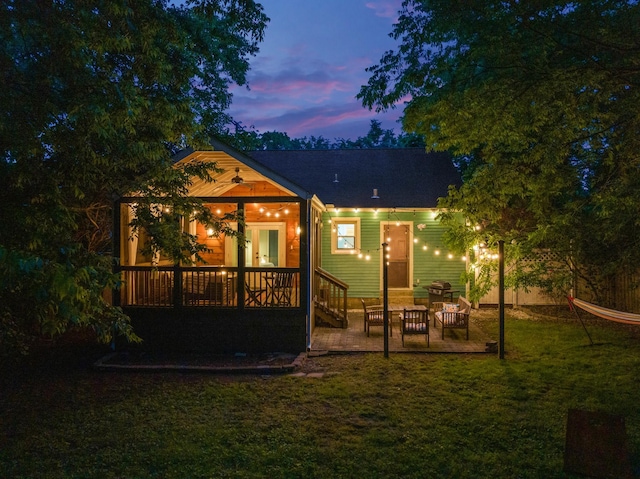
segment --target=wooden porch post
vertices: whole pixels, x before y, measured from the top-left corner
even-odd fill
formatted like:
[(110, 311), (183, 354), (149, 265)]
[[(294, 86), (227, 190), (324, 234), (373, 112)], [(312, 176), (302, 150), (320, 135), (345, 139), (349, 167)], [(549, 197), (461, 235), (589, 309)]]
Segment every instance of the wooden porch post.
[[(121, 199), (116, 199), (113, 204), (113, 241), (112, 246), (113, 268), (115, 273), (121, 273), (121, 261), (122, 259), (120, 254), (121, 246)], [(112, 305), (117, 307), (121, 305), (121, 295), (120, 288), (114, 289), (112, 291)]]

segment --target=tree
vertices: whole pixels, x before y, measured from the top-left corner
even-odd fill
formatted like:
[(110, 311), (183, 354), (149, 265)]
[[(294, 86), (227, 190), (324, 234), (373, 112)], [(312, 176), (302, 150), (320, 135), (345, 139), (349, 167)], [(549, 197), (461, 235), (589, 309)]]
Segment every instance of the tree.
[(406, 134), (402, 133), (396, 137), (392, 129), (383, 130), (380, 121), (374, 119), (370, 121), (370, 129), (365, 137), (359, 137), (355, 140), (341, 138), (337, 138), (332, 142), (322, 136), (316, 136), (296, 138), (291, 139), (287, 133), (272, 131), (261, 133), (253, 129), (248, 130), (239, 123), (235, 123), (235, 131), (228, 140), (230, 144), (243, 151), (263, 150), (304, 150), (337, 149), (380, 148), (397, 148), (424, 147), (424, 142), (421, 135), (413, 133)]
[(210, 180), (213, 165), (194, 164), (177, 170), (170, 161), (173, 150), (186, 146), (206, 148), (210, 135), (221, 132), (230, 120), (225, 111), (231, 100), (229, 83), (245, 84), (249, 57), (256, 53), (268, 19), (254, 0), (188, 0), (179, 8), (163, 0), (102, 0), (65, 0), (45, 2), (33, 0), (10, 0), (0, 3), (0, 216), (4, 220), (0, 233), (0, 341), (22, 347), (26, 339), (40, 333), (57, 336), (72, 327), (91, 327), (104, 342), (119, 334), (136, 339), (125, 315), (102, 298), (103, 290), (119, 286), (119, 277), (111, 273), (110, 230), (113, 200), (129, 193), (140, 193), (135, 227), (146, 229), (152, 239), (151, 248), (162, 249), (176, 260), (185, 260), (201, 251), (194, 238), (180, 231), (178, 218), (194, 214), (201, 222), (225, 229), (226, 218), (217, 218), (199, 202), (185, 195), (192, 174)]
[[(599, 302), (607, 302), (606, 293), (614, 275), (624, 271), (636, 271), (640, 244), (640, 221), (636, 211), (640, 200), (640, 110), (640, 7), (635, 0), (587, 0), (579, 2), (548, 0), (529, 2), (478, 0), (462, 2), (405, 0), (392, 36), (402, 41), (397, 51), (386, 52), (379, 64), (369, 68), (371, 77), (358, 96), (366, 107), (384, 110), (409, 97), (403, 116), (403, 129), (423, 134), (428, 148), (454, 152), (465, 181), (461, 189), (452, 189), (440, 206), (465, 212), (468, 223), (460, 226), (449, 214), (443, 217), (451, 226), (449, 240), (463, 250), (483, 241), (490, 247), (498, 239), (505, 240), (512, 264), (516, 266), (509, 276), (514, 285), (567, 289), (573, 274), (585, 281)], [(563, 264), (542, 262), (535, 268), (518, 268), (518, 260), (544, 250), (552, 250)]]

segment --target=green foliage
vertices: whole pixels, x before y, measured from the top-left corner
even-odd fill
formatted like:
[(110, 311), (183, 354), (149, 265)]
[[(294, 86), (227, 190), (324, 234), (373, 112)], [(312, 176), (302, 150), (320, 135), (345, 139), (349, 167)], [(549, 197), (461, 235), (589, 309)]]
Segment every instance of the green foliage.
[(401, 41), (399, 49), (385, 54), (378, 65), (369, 68), (371, 77), (358, 96), (366, 106), (380, 110), (390, 108), (406, 97), (411, 98), (403, 114), (404, 129), (424, 135), (428, 149), (452, 151), (464, 175), (464, 185), (441, 202), (440, 206), (465, 212), (471, 226), (482, 226), (466, 246), (485, 241), (494, 246), (497, 239), (504, 239), (513, 261), (551, 249), (564, 265), (552, 268), (559, 275), (536, 278), (515, 264), (512, 280), (528, 287), (538, 281), (563, 286), (571, 272), (586, 282), (599, 301), (614, 275), (626, 271), (635, 271), (640, 250), (640, 221), (636, 212), (640, 199), (640, 114), (638, 110), (640, 78), (640, 7), (637, 1), (608, 0), (525, 2), (472, 1), (464, 2), (405, 0), (392, 36)]
[(412, 133), (395, 135), (394, 131), (390, 129), (384, 130), (379, 120), (370, 120), (370, 129), (365, 137), (359, 137), (355, 140), (337, 138), (332, 142), (321, 136), (315, 137), (290, 138), (288, 134), (274, 131), (261, 133), (254, 130), (247, 131), (240, 124), (236, 124), (236, 131), (227, 139), (229, 143), (244, 151), (261, 150), (307, 150), (332, 149), (392, 148), (424, 147), (424, 142), (421, 135)]
[[(178, 261), (199, 252), (194, 237), (182, 234), (176, 226), (178, 216), (193, 216), (213, 227), (225, 223), (206, 210), (199, 201), (185, 197), (192, 175), (209, 180), (216, 165), (194, 164), (174, 169), (171, 153), (187, 145), (202, 149), (230, 120), (225, 111), (231, 100), (229, 83), (244, 84), (250, 56), (256, 53), (267, 21), (261, 6), (250, 0), (211, 1), (189, 0), (179, 8), (164, 0), (127, 2), (123, 0), (43, 2), (33, 0), (7, 1), (0, 4), (0, 215), (4, 219), (0, 237), (4, 274), (0, 299), (5, 337), (38, 334), (59, 335), (70, 326), (91, 326), (105, 342), (116, 332), (135, 340), (123, 314), (101, 299), (103, 290), (119, 284), (111, 275), (112, 206), (117, 198), (127, 195), (139, 195), (137, 227), (153, 234), (154, 245)], [(159, 204), (173, 216), (149, 214)], [(32, 264), (40, 266), (21, 270)]]

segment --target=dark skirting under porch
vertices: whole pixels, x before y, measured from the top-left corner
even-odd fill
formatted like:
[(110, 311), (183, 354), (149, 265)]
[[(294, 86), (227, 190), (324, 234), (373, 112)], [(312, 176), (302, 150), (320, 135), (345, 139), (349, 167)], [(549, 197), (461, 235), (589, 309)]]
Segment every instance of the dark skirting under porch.
[(247, 309), (190, 307), (170, 308), (123, 307), (124, 312), (131, 317), (135, 333), (144, 340), (139, 344), (119, 343), (117, 349), (134, 349), (148, 351), (179, 352), (193, 352), (219, 354), (240, 353), (255, 354), (273, 352), (300, 353), (307, 349), (306, 316), (301, 308)]

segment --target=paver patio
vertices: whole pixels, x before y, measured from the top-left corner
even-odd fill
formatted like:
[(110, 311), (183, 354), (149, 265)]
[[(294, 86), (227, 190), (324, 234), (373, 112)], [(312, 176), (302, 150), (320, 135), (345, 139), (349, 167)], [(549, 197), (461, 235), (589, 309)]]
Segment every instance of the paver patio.
[[(403, 348), (398, 320), (393, 320), (393, 335), (389, 337), (389, 352), (451, 353), (486, 353), (487, 342), (498, 339), (490, 337), (474, 323), (472, 311), (469, 329), (469, 340), (465, 339), (467, 331), (446, 329), (443, 341), (441, 329), (434, 327), (432, 317), (430, 321), (429, 333), (430, 337), (429, 347), (427, 347), (425, 335), (406, 335)], [(316, 326), (312, 335), (311, 351), (342, 352), (369, 352), (384, 351), (384, 336), (382, 327), (372, 327), (369, 338), (364, 330), (364, 316), (362, 310), (350, 310), (348, 315), (349, 319), (349, 327), (344, 329), (320, 326)]]

